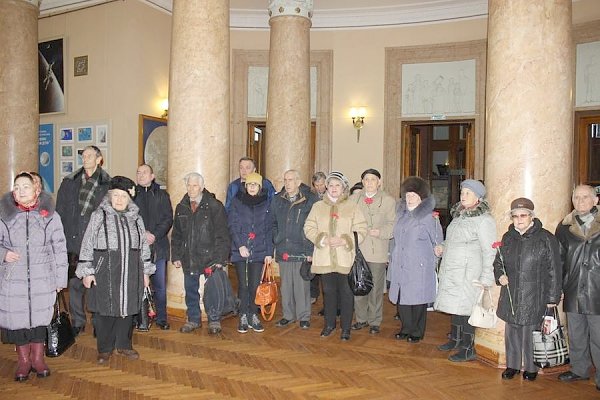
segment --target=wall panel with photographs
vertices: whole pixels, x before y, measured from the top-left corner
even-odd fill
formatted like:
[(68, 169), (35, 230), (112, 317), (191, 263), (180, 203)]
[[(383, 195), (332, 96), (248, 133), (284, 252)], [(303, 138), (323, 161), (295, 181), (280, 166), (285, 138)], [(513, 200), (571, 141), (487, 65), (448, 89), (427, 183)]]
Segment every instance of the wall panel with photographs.
[(109, 147), (110, 125), (109, 121), (98, 121), (96, 122), (62, 124), (57, 131), (57, 138), (56, 142), (58, 147), (56, 150), (59, 171), (58, 175), (60, 180), (56, 183), (59, 185), (63, 178), (77, 170), (83, 166), (82, 157), (82, 153), (86, 146), (95, 145), (102, 151), (104, 161), (102, 166), (110, 175), (110, 160)]

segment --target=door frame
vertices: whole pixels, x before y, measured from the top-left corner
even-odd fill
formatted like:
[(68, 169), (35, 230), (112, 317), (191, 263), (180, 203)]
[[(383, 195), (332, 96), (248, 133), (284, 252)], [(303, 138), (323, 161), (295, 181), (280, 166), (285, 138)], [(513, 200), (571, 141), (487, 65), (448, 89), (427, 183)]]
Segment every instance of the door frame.
[(589, 161), (589, 140), (586, 128), (589, 121), (597, 120), (600, 121), (600, 110), (587, 110), (585, 111), (576, 111), (574, 117), (574, 138), (573, 161), (573, 182), (576, 184), (594, 184), (588, 180), (587, 168)]

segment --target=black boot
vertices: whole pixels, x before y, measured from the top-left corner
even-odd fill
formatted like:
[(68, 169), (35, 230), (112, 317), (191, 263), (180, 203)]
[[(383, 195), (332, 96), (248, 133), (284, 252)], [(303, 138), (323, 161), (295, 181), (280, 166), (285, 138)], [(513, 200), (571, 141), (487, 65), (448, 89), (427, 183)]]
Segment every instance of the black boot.
[(462, 338), (462, 325), (457, 325), (451, 324), (451, 330), (450, 339), (447, 343), (437, 346), (438, 350), (443, 351), (450, 351), (454, 349), (458, 348)]
[(469, 361), (476, 360), (476, 354), (474, 346), (474, 333), (463, 333), (463, 337), (461, 341), (461, 345), (459, 351), (455, 354), (448, 357), (449, 360), (453, 362), (464, 362)]

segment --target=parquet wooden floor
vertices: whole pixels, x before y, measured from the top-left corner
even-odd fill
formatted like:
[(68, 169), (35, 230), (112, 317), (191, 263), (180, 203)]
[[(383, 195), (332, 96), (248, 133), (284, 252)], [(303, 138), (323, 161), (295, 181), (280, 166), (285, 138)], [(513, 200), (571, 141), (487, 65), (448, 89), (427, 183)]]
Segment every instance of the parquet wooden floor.
[(316, 316), (321, 304), (314, 304), (312, 327), (302, 331), (297, 324), (284, 328), (277, 328), (274, 321), (265, 324), (265, 332), (240, 334), (236, 331), (237, 320), (231, 317), (223, 322), (223, 334), (211, 337), (205, 328), (188, 335), (177, 332), (182, 322), (172, 321), (172, 330), (164, 331), (154, 328), (148, 333), (134, 333), (134, 346), (141, 354), (141, 360), (131, 361), (115, 354), (107, 366), (97, 366), (95, 341), (90, 333), (81, 334), (75, 345), (59, 358), (47, 359), (53, 375), (42, 380), (32, 375), (26, 383), (12, 381), (17, 358), (12, 345), (0, 344), (0, 399), (120, 399), (336, 399), (408, 399), (421, 400), (444, 399), (526, 399), (530, 400), (575, 399), (599, 399), (600, 395), (592, 381), (560, 383), (555, 375), (540, 375), (535, 382), (524, 382), (519, 376), (511, 381), (501, 381), (501, 370), (477, 362), (451, 363), (446, 358), (449, 354), (436, 351), (436, 345), (444, 342), (450, 319), (443, 314), (429, 313), (427, 336), (421, 343), (415, 344), (394, 340), (393, 335), (397, 330), (398, 322), (393, 320), (394, 307), (386, 303), (384, 313), (385, 318), (380, 335), (370, 335), (366, 329), (354, 331), (350, 342), (340, 342), (338, 328), (330, 338), (318, 337), (323, 325), (322, 317)]

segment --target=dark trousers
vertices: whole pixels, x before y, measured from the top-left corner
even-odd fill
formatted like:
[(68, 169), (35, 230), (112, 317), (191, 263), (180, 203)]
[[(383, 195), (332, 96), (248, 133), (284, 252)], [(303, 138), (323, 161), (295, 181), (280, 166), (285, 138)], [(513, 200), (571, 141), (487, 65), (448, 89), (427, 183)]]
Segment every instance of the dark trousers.
[(506, 323), (505, 328), (505, 338), (506, 364), (507, 368), (511, 368), (517, 370), (521, 370), (522, 365), (527, 372), (537, 372), (538, 368), (533, 362), (533, 345), (532, 332), (539, 328), (539, 324), (531, 325), (519, 325)]
[(422, 304), (418, 305), (398, 305), (398, 311), (402, 325), (401, 332), (414, 337), (423, 338), (425, 333), (427, 314), (427, 304)]
[(199, 281), (201, 274), (192, 274), (184, 271), (184, 279), (185, 299), (187, 310), (187, 321), (195, 323), (199, 325), (201, 324), (201, 311), (199, 301), (200, 301), (199, 286)]
[(454, 325), (460, 326), (462, 327), (461, 332), (464, 333), (472, 335), (476, 334), (475, 333), (475, 327), (474, 327), (468, 323), (469, 316), (456, 315), (452, 315), (451, 318), (451, 324)]
[(263, 264), (261, 263), (247, 263), (243, 261), (234, 263), (236, 270), (238, 281), (238, 296), (240, 300), (240, 315), (249, 314), (249, 315), (258, 313), (258, 307), (255, 303), (256, 291), (261, 279)]
[(319, 296), (321, 291), (320, 288), (320, 283), (321, 279), (319, 274), (316, 274), (310, 282), (310, 297), (316, 299), (318, 299)]
[(95, 315), (94, 322), (94, 326), (96, 334), (97, 346), (98, 353), (109, 353), (116, 349), (124, 350), (125, 349), (132, 349), (133, 316), (121, 317), (115, 317)]
[(321, 274), (324, 297), (324, 309), (325, 325), (329, 327), (336, 327), (336, 322), (337, 310), (340, 309), (340, 322), (342, 330), (350, 330), (352, 319), (354, 304), (354, 296), (349, 285), (347, 275), (336, 273)]
[(69, 309), (71, 317), (72, 327), (82, 327), (86, 325), (85, 302), (85, 295), (86, 289), (83, 284), (81, 279), (75, 277), (70, 279), (68, 283), (69, 297)]
[(156, 272), (151, 276), (151, 280), (153, 291), (153, 298), (154, 298), (157, 316), (156, 317), (156, 321), (162, 323), (167, 322), (167, 312), (166, 305), (167, 307), (166, 290), (166, 259), (160, 259), (155, 261), (156, 267)]

